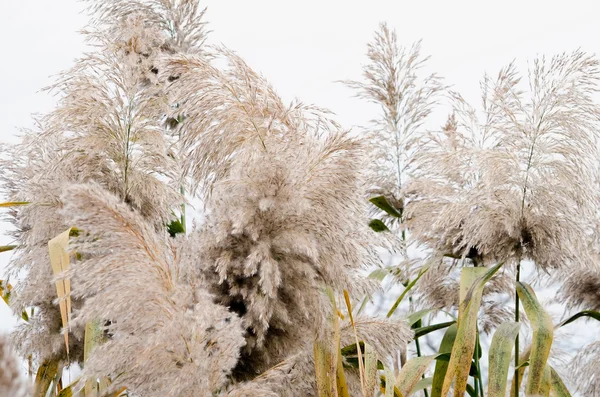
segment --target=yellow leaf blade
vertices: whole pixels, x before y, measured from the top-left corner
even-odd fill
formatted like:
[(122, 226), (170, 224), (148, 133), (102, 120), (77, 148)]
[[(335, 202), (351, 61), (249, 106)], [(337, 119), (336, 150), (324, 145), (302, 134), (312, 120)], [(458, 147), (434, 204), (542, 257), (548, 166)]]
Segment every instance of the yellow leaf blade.
[(551, 389), (553, 393), (556, 397), (571, 397), (570, 393), (557, 372), (550, 366), (551, 374)]
[(0, 203), (0, 208), (5, 207), (23, 206), (26, 205), (30, 204), (30, 202), (22, 202), (17, 201), (13, 202), (4, 202)]
[(6, 252), (11, 251), (17, 248), (17, 246), (15, 245), (6, 245), (4, 246), (0, 246), (0, 253), (2, 252)]
[(59, 364), (58, 360), (52, 360), (43, 362), (38, 369), (36, 376), (35, 383), (34, 397), (45, 397), (48, 390), (53, 381), (57, 374), (59, 369)]
[(529, 362), (529, 373), (526, 388), (526, 395), (535, 395), (539, 394), (541, 389), (548, 358), (553, 340), (553, 334), (554, 326), (551, 318), (538, 301), (534, 291), (528, 284), (520, 282), (517, 285), (517, 292), (522, 303), (524, 309), (531, 324), (533, 331), (531, 350)]
[(520, 323), (504, 323), (499, 326), (494, 334), (489, 350), (488, 397), (504, 397), (506, 394), (507, 380), (514, 343), (520, 329)]
[(436, 358), (435, 354), (430, 356), (416, 357), (408, 361), (402, 368), (396, 380), (396, 386), (403, 396), (408, 397), (427, 369), (431, 362)]
[(541, 384), (540, 389), (538, 395), (546, 397), (550, 397), (551, 385), (551, 370), (549, 366), (547, 365), (544, 370)]
[(364, 361), (365, 361), (364, 368), (364, 382), (367, 396), (373, 396), (375, 390), (377, 386), (378, 380), (377, 356), (375, 351), (373, 347), (369, 344), (365, 343), (364, 346), (365, 350)]
[(466, 391), (471, 362), (475, 348), (477, 333), (477, 317), (483, 293), (483, 288), (486, 282), (499, 270), (503, 263), (500, 263), (491, 268), (479, 267), (471, 267), (463, 268), (461, 273), (460, 290), (461, 302), (459, 308), (458, 328), (446, 374), (444, 380), (442, 390), (442, 396), (446, 396), (451, 388), (453, 380), (456, 379), (454, 389), (454, 395), (462, 396)]
[[(48, 242), (51, 266), (55, 277), (58, 277), (69, 268), (69, 254), (67, 250), (71, 227)], [(71, 307), (70, 292), (70, 281), (67, 277), (56, 281), (56, 287), (65, 339), (66, 351), (69, 355), (68, 330), (68, 326), (70, 319)]]

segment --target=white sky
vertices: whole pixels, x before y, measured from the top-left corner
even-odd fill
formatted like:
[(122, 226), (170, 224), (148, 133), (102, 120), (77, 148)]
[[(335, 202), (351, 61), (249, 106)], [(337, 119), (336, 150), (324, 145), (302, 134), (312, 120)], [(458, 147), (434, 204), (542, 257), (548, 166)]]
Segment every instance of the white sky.
[[(432, 56), (428, 69), (443, 76), (447, 83), (473, 103), (478, 100), (480, 79), (484, 72), (494, 74), (503, 66), (515, 58), (523, 67), (537, 55), (550, 55), (579, 48), (591, 53), (600, 53), (599, 27), (600, 1), (474, 1), (456, 0), (452, 1), (332, 0), (287, 1), (283, 0), (203, 0), (208, 9), (206, 19), (212, 32), (209, 42), (222, 43), (235, 50), (254, 68), (263, 73), (285, 100), (296, 98), (328, 108), (337, 113), (339, 122), (346, 127), (365, 124), (373, 115), (374, 109), (351, 97), (351, 92), (335, 80), (360, 78), (360, 66), (365, 60), (366, 45), (380, 22), (384, 21), (397, 30), (399, 43), (408, 46), (418, 39), (423, 39), (423, 52)], [(75, 0), (0, 0), (0, 133), (0, 141), (14, 141), (17, 127), (31, 127), (30, 113), (43, 113), (52, 109), (54, 98), (38, 91), (52, 82), (51, 76), (68, 67), (85, 48), (82, 37), (76, 32), (87, 23), (82, 4)], [(0, 300), (0, 330), (10, 327), (9, 311)], [(9, 255), (0, 253), (0, 275)], [(0, 244), (9, 243), (8, 238), (0, 235)]]

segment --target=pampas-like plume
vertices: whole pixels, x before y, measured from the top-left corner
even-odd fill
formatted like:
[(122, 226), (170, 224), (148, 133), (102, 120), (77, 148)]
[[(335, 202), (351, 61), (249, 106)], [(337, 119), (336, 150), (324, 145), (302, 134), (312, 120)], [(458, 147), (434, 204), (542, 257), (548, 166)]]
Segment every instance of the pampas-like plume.
[[(54, 141), (42, 139), (37, 134), (27, 133), (19, 145), (6, 148), (4, 153), (8, 158), (0, 162), (0, 178), (7, 192), (10, 200), (30, 202), (31, 204), (13, 209), (8, 213), (15, 229), (11, 233), (18, 245), (16, 252), (12, 257), (7, 268), (9, 277), (19, 279), (23, 271), (28, 275), (15, 283), (14, 293), (10, 302), (11, 307), (16, 314), (34, 306), (36, 315), (31, 318), (29, 323), (19, 324), (12, 336), (21, 355), (26, 357), (35, 351), (35, 357), (42, 361), (53, 358), (67, 359), (61, 328), (61, 319), (59, 309), (55, 303), (56, 297), (56, 287), (52, 281), (54, 277), (50, 263), (47, 242), (68, 228), (58, 213), (61, 204), (59, 198), (66, 183), (82, 181), (83, 177), (72, 163), (62, 162), (64, 140), (60, 139)], [(70, 358), (78, 362), (82, 357), (82, 329), (72, 329), (70, 340)], [(79, 301), (73, 300), (73, 307), (79, 307)]]
[(159, 66), (165, 79), (176, 77), (169, 87), (170, 103), (177, 103), (176, 115), (182, 115), (185, 119), (180, 132), (184, 162), (187, 172), (194, 180), (196, 187), (202, 184), (205, 192), (210, 190), (213, 182), (226, 177), (234, 159), (241, 153), (246, 156), (250, 153), (272, 157), (277, 155), (278, 146), (271, 147), (267, 141), (272, 138), (289, 140), (288, 146), (303, 146), (306, 139), (340, 129), (338, 125), (327, 117), (328, 111), (294, 102), (286, 106), (265, 79), (253, 70), (238, 56), (226, 48), (215, 48), (209, 56), (228, 65), (223, 69), (218, 68), (205, 57), (171, 57)]
[(599, 91), (600, 72), (597, 59), (577, 51), (571, 54), (559, 54), (550, 60), (536, 59), (529, 73), (529, 93), (524, 92), (514, 64), (501, 70), (496, 81), (486, 77), (483, 82), (483, 118), (458, 95), (454, 94), (456, 122), (452, 120), (442, 132), (431, 137), (426, 149), (419, 152), (420, 173), (411, 190), (414, 195), (409, 213), (412, 231), (423, 241), (427, 242), (438, 251), (466, 257), (473, 251), (491, 261), (512, 258), (530, 258), (542, 269), (586, 263), (587, 241), (597, 202), (594, 192), (597, 154), (595, 141), (600, 125), (600, 109), (591, 98)]
[(562, 274), (563, 278), (563, 283), (559, 291), (558, 295), (561, 302), (566, 304), (568, 308), (572, 308), (600, 311), (600, 271), (597, 269), (576, 269), (568, 274)]
[(584, 396), (597, 396), (600, 392), (600, 368), (598, 365), (598, 360), (600, 357), (600, 342), (595, 342), (583, 347), (570, 364), (570, 368), (574, 368), (570, 373), (572, 380), (572, 384), (576, 386), (577, 391), (581, 393)]
[(215, 304), (197, 279), (195, 283), (185, 278), (184, 266), (177, 261), (184, 256), (175, 255), (164, 233), (157, 233), (144, 219), (121, 203), (118, 198), (91, 184), (68, 187), (63, 197), (65, 204), (62, 212), (70, 224), (75, 224), (84, 231), (72, 246), (83, 259), (73, 265), (72, 277), (73, 295), (85, 300), (81, 310), (77, 312), (74, 321), (82, 323), (98, 320), (109, 320), (105, 330), (109, 336), (106, 342), (96, 348), (85, 363), (84, 372), (86, 376), (111, 376), (114, 386), (125, 386), (131, 391), (142, 395), (181, 396), (193, 395), (212, 396), (228, 383), (228, 376), (237, 362), (240, 349), (244, 344), (240, 319), (224, 307)]
[[(160, 54), (167, 38), (161, 30), (146, 24), (140, 14), (124, 15), (110, 19), (109, 27), (88, 34), (99, 50), (80, 59), (73, 68), (64, 73), (52, 89), (61, 95), (57, 108), (39, 121), (37, 127), (42, 133), (27, 132), (20, 144), (7, 148), (0, 166), (0, 177), (10, 200), (32, 203), (11, 213), (16, 231), (13, 235), (20, 248), (9, 264), (10, 275), (17, 276), (27, 272), (27, 277), (17, 284), (12, 305), (16, 313), (30, 307), (36, 307), (36, 315), (29, 325), (18, 326), (15, 337), (19, 351), (25, 356), (35, 351), (41, 360), (52, 357), (67, 359), (61, 340), (59, 311), (54, 303), (56, 293), (48, 260), (47, 242), (70, 226), (64, 223), (58, 213), (61, 203), (59, 198), (65, 186), (72, 183), (95, 182), (114, 193), (140, 213), (156, 227), (161, 229), (173, 217), (172, 210), (184, 200), (178, 194), (179, 182), (170, 142), (163, 128), (167, 103), (152, 64)], [(82, 360), (82, 329), (72, 328), (70, 361)], [(75, 299), (72, 303), (76, 309), (80, 303)]]
[(371, 165), (368, 181), (371, 195), (385, 195), (390, 203), (402, 211), (404, 204), (404, 196), (403, 191), (410, 176), (414, 155), (417, 151), (422, 134), (420, 130), (438, 100), (443, 87), (440, 78), (434, 74), (422, 77), (422, 69), (429, 58), (421, 56), (421, 43), (417, 42), (409, 49), (398, 46), (396, 33), (388, 28), (386, 24), (381, 24), (373, 42), (369, 44), (367, 54), (370, 62), (363, 67), (364, 81), (345, 81), (346, 85), (355, 90), (356, 96), (379, 106), (380, 114), (364, 131), (370, 145)]
[(133, 34), (136, 40), (110, 42), (110, 37), (102, 37), (105, 41), (101, 51), (83, 58), (70, 70), (64, 73), (60, 81), (52, 87), (63, 94), (56, 110), (47, 117), (43, 126), (48, 139), (54, 139), (58, 136), (66, 136), (64, 161), (75, 163), (80, 172), (101, 174), (104, 178), (96, 181), (109, 190), (118, 194), (123, 200), (158, 224), (164, 224), (171, 216), (170, 208), (182, 200), (177, 197), (176, 188), (165, 182), (176, 178), (173, 172), (175, 166), (164, 131), (161, 120), (167, 108), (165, 98), (150, 91), (144, 87), (146, 78), (135, 59), (130, 59), (128, 54), (138, 50), (132, 47), (152, 46), (151, 37), (145, 37), (135, 22), (124, 30)]
[(21, 373), (16, 357), (13, 354), (3, 335), (0, 335), (0, 396), (21, 397), (25, 397), (29, 395), (29, 388), (26, 381), (22, 380)]
[(223, 71), (202, 59), (186, 57), (169, 60), (163, 70), (170, 75), (181, 76), (173, 85), (173, 98), (186, 118), (180, 127), (190, 174), (204, 193), (208, 219), (197, 240), (201, 243), (199, 268), (221, 303), (240, 314), (248, 331), (246, 347), (237, 374), (240, 379), (251, 378), (299, 349), (318, 332), (323, 332), (323, 321), (331, 308), (321, 290), (327, 285), (339, 289), (355, 287), (355, 270), (375, 259), (367, 244), (371, 234), (361, 213), (361, 179), (362, 145), (342, 132), (328, 131), (336, 125), (312, 109), (295, 104), (286, 108), (267, 82), (230, 51), (218, 49), (217, 53), (229, 61), (229, 68)]
[[(71, 278), (73, 309), (70, 339), (80, 348), (84, 324), (99, 323), (105, 339), (83, 363), (85, 378), (111, 377), (113, 387), (126, 386), (132, 393), (144, 395), (213, 395), (239, 386), (239, 381), (261, 386), (257, 375), (300, 354), (311, 363), (313, 338), (329, 336), (331, 305), (323, 288), (348, 289), (354, 298), (369, 291), (372, 285), (359, 275), (362, 266), (375, 264), (377, 257), (369, 246), (373, 235), (363, 214), (363, 145), (341, 130), (321, 109), (296, 103), (285, 106), (268, 83), (232, 52), (220, 48), (207, 55), (180, 44), (181, 37), (195, 37), (202, 29), (184, 26), (187, 16), (199, 14), (192, 2), (110, 1), (113, 10), (97, 2), (96, 10), (109, 21), (90, 36), (101, 50), (84, 58), (53, 87), (62, 93), (57, 110), (41, 121), (42, 134), (19, 146), (3, 167), (9, 171), (4, 180), (14, 198), (35, 203), (15, 213), (21, 253), (14, 263), (14, 271), (28, 270), (32, 280), (23, 282), (19, 307), (34, 306), (38, 309), (28, 328), (22, 327), (20, 349), (56, 358), (60, 331), (46, 250), (47, 241), (72, 225), (80, 232), (71, 245), (75, 260), (66, 276)], [(207, 208), (205, 224), (191, 235), (171, 240), (165, 235), (164, 224), (181, 198), (176, 193), (175, 161), (181, 163)], [(383, 360), (407, 342), (411, 333), (405, 325), (369, 320), (356, 325), (362, 340), (372, 341)], [(167, 120), (177, 119), (178, 152), (173, 154), (164, 126)], [(304, 392), (282, 378), (282, 393)], [(220, 70), (209, 59), (223, 57), (229, 65)], [(149, 14), (170, 19), (164, 24), (155, 24)], [(353, 335), (346, 326), (344, 343), (354, 343)], [(160, 59), (173, 51), (185, 51), (189, 54)], [(82, 362), (81, 350), (71, 349), (75, 361)], [(44, 285), (43, 294), (33, 296), (36, 283)], [(314, 375), (304, 370), (300, 375), (310, 384)], [(35, 335), (49, 337), (50, 349), (41, 345), (45, 340)], [(181, 6), (179, 16), (165, 10)]]
[(98, 25), (103, 26), (108, 25), (109, 29), (134, 15), (142, 19), (145, 30), (154, 30), (158, 32), (164, 37), (162, 46), (153, 50), (161, 50), (173, 53), (189, 53), (198, 54), (204, 51), (203, 45), (207, 35), (206, 24), (203, 19), (205, 9), (200, 8), (199, 0), (84, 0), (90, 3), (90, 9), (94, 16), (92, 20)]

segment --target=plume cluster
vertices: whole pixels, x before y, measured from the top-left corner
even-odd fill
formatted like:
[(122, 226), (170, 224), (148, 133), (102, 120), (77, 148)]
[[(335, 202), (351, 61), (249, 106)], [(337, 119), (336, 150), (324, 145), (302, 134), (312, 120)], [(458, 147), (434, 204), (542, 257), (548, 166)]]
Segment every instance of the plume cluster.
[[(357, 97), (378, 105), (379, 114), (363, 131), (372, 161), (367, 170), (368, 196), (384, 196), (389, 204), (398, 212), (392, 217), (380, 210), (370, 211), (373, 215), (384, 218), (396, 235), (394, 249), (399, 246), (402, 259), (393, 271), (398, 274), (394, 280), (406, 284), (418, 274), (428, 263), (433, 264), (420, 280), (413, 293), (420, 308), (457, 309), (459, 305), (459, 279), (460, 257), (444, 259), (443, 255), (453, 252), (425, 251), (427, 262), (413, 254), (409, 255), (407, 247), (424, 242), (421, 233), (414, 234), (407, 223), (405, 207), (413, 197), (412, 190), (419, 183), (412, 178), (421, 176), (424, 158), (433, 163), (437, 153), (422, 148), (428, 144), (428, 136), (423, 132), (435, 107), (440, 101), (446, 89), (441, 78), (435, 74), (425, 75), (423, 70), (429, 58), (421, 56), (421, 43), (417, 42), (407, 49), (399, 46), (395, 32), (382, 24), (367, 48), (368, 63), (363, 67), (363, 81), (348, 81), (344, 83), (355, 91)], [(509, 317), (508, 310), (488, 299), (483, 304), (481, 327), (487, 333), (498, 324)], [(509, 291), (513, 287), (508, 274), (504, 273), (488, 284), (484, 292), (486, 296)], [(444, 159), (453, 164), (439, 165), (445, 172), (457, 174), (451, 176), (460, 179), (467, 160), (453, 153)], [(430, 222), (429, 207), (420, 212), (413, 211), (410, 218), (412, 227), (419, 220), (425, 229)], [(456, 129), (456, 120), (453, 116), (443, 130)]]
[[(98, 49), (82, 58), (51, 88), (61, 94), (56, 110), (39, 121), (39, 132), (28, 132), (20, 144), (8, 150), (1, 179), (12, 200), (32, 203), (12, 212), (19, 249), (11, 262), (12, 275), (27, 274), (15, 291), (14, 310), (36, 307), (35, 315), (15, 332), (14, 338), (22, 356), (34, 352), (36, 361), (77, 362), (83, 366), (83, 380), (110, 377), (114, 389), (124, 386), (133, 394), (146, 396), (247, 395), (243, 390), (252, 390), (259, 395), (315, 396), (313, 339), (330, 336), (331, 303), (324, 293), (325, 288), (348, 289), (355, 300), (372, 291), (375, 285), (360, 275), (363, 269), (377, 262), (362, 202), (364, 144), (340, 129), (325, 110), (295, 102), (285, 105), (266, 80), (226, 48), (205, 48), (203, 14), (196, 1), (115, 1), (90, 3), (96, 17), (87, 37)], [(73, 314), (67, 330), (62, 327), (46, 242), (70, 227), (76, 227), (69, 249), (73, 263), (69, 271), (57, 278), (70, 278)], [(413, 334), (404, 322), (357, 318), (357, 331), (365, 342), (377, 346), (381, 361), (387, 359), (395, 349), (403, 348)], [(193, 197), (202, 199), (206, 214), (201, 226), (186, 234), (170, 237), (166, 225), (173, 220), (189, 180)], [(97, 346), (84, 354), (84, 333), (94, 328), (102, 335)], [(353, 331), (347, 325), (342, 331), (342, 343), (355, 343)], [(69, 333), (69, 356), (63, 345), (65, 332)]]
[[(152, 74), (152, 66), (141, 61), (150, 57), (148, 50), (160, 44), (160, 32), (144, 26), (143, 8), (112, 29), (106, 27), (87, 34), (99, 49), (78, 60), (73, 68), (63, 73), (51, 89), (60, 96), (56, 109), (37, 121), (37, 132), (26, 132), (21, 143), (6, 149), (7, 155), (1, 163), (3, 184), (9, 200), (28, 202), (32, 204), (12, 212), (15, 239), (19, 242), (18, 254), (9, 263), (10, 274), (15, 278), (25, 270), (27, 277), (17, 284), (13, 307), (18, 313), (28, 307), (36, 307), (38, 315), (31, 320), (37, 326), (21, 325), (15, 335), (20, 352), (35, 351), (41, 360), (57, 357), (67, 358), (60, 333), (61, 322), (58, 308), (53, 302), (56, 295), (51, 269), (48, 265), (47, 242), (69, 226), (58, 213), (62, 205), (60, 197), (67, 184), (94, 182), (117, 195), (132, 208), (138, 211), (156, 227), (160, 228), (172, 218), (173, 208), (183, 200), (178, 193), (178, 178), (170, 141), (163, 128), (167, 102), (160, 90), (158, 80), (150, 81), (147, 76)], [(81, 359), (82, 329), (73, 329), (71, 358)]]
[(191, 395), (202, 390), (202, 395), (211, 396), (225, 386), (238, 358), (240, 349), (245, 343), (239, 318), (224, 306), (215, 304), (198, 279), (189, 277), (184, 261), (189, 258), (178, 253), (177, 241), (171, 241), (166, 232), (156, 233), (150, 224), (115, 197), (95, 185), (77, 185), (67, 188), (63, 196), (64, 206), (62, 213), (70, 223), (78, 225), (84, 232), (75, 241), (73, 247), (83, 259), (74, 265), (72, 273), (73, 295), (84, 302), (73, 322), (84, 324), (100, 320), (109, 322), (103, 329), (108, 337), (85, 362), (84, 373), (88, 376), (111, 376), (132, 391), (144, 395), (178, 396)]
[[(88, 0), (93, 22), (85, 33), (95, 50), (79, 59), (50, 89), (59, 95), (56, 109), (37, 121), (37, 130), (25, 132), (19, 145), (2, 148), (0, 181), (10, 201), (28, 203), (10, 211), (17, 249), (10, 263), (10, 276), (18, 280), (10, 304), (17, 313), (35, 307), (34, 315), (15, 330), (11, 338), (22, 357), (32, 354), (34, 363), (81, 364), (82, 380), (110, 378), (113, 391), (123, 387), (136, 396), (318, 396), (313, 341), (340, 336), (342, 348), (360, 340), (374, 347), (378, 360), (387, 365), (414, 335), (404, 320), (374, 318), (340, 313), (325, 292), (330, 287), (336, 300), (345, 289), (355, 303), (376, 291), (377, 282), (364, 276), (366, 269), (379, 265), (378, 245), (387, 238), (373, 238), (364, 196), (386, 198), (373, 213), (385, 220), (388, 239), (401, 251), (401, 264), (390, 271), (402, 283), (421, 276), (412, 293), (410, 305), (422, 309), (455, 310), (459, 305), (459, 271), (464, 265), (486, 266), (503, 261), (513, 265), (529, 259), (541, 270), (559, 269), (567, 307), (600, 308), (598, 270), (582, 264), (595, 262), (598, 194), (597, 133), (600, 129), (600, 109), (594, 101), (600, 79), (598, 60), (579, 51), (535, 60), (524, 85), (514, 63), (501, 70), (496, 79), (484, 76), (481, 111), (470, 106), (458, 93), (448, 92), (454, 110), (441, 130), (424, 133), (426, 122), (446, 89), (436, 74), (424, 76), (420, 42), (407, 49), (398, 46), (396, 34), (383, 23), (369, 47), (362, 81), (346, 81), (359, 97), (379, 106), (379, 114), (358, 138), (340, 128), (327, 110), (295, 101), (285, 104), (267, 80), (226, 47), (207, 47), (204, 13), (196, 0)], [(513, 293), (512, 268), (497, 274), (484, 288), (481, 314), (475, 327), (488, 334), (512, 314), (496, 297)], [(4, 339), (0, 337), (0, 394), (20, 396), (27, 392)], [(70, 269), (55, 277), (50, 264), (47, 241), (73, 227), (69, 248)], [(596, 343), (576, 359), (586, 396), (596, 393), (598, 373), (591, 360), (599, 353)], [(187, 198), (202, 202), (203, 220), (188, 231), (182, 215), (180, 232), (170, 228)], [(54, 282), (68, 277), (71, 285), (72, 318), (64, 330)], [(362, 394), (359, 371), (347, 370), (348, 388), (353, 395)], [(85, 349), (86, 332), (100, 335), (93, 349)], [(426, 253), (427, 263), (407, 250), (412, 243)], [(332, 327), (331, 315), (342, 317), (340, 329)]]
[[(177, 110), (185, 114), (186, 120), (180, 127), (187, 161), (186, 169), (195, 181), (202, 181), (207, 212), (206, 225), (197, 235), (200, 246), (198, 271), (202, 274), (219, 303), (230, 307), (241, 316), (248, 334), (237, 374), (242, 379), (252, 376), (306, 345), (323, 326), (322, 322), (331, 308), (322, 292), (324, 286), (353, 289), (357, 294), (368, 292), (369, 285), (356, 275), (360, 267), (374, 262), (376, 258), (368, 247), (370, 232), (362, 215), (360, 189), (361, 183), (362, 150), (359, 142), (334, 129), (336, 125), (317, 109), (295, 103), (285, 107), (267, 82), (230, 51), (219, 49), (217, 55), (227, 60), (228, 68), (220, 71), (205, 60), (186, 58), (170, 59), (163, 69), (169, 74), (180, 76), (172, 85), (173, 101), (181, 104)], [(353, 219), (341, 218), (340, 214), (354, 214)]]
[(534, 61), (528, 76), (529, 91), (525, 91), (514, 63), (502, 69), (495, 80), (487, 76), (483, 79), (482, 116), (458, 94), (453, 93), (454, 113), (440, 133), (432, 133), (418, 159), (419, 173), (411, 187), (411, 204), (407, 207), (412, 233), (438, 251), (464, 257), (478, 255), (491, 261), (519, 258), (533, 260), (539, 268), (546, 269), (582, 263), (587, 260), (588, 244), (597, 198), (594, 192), (597, 154), (596, 143), (600, 110), (593, 97), (598, 91), (599, 73), (598, 60), (578, 50), (571, 54), (562, 54), (549, 59), (541, 58)]

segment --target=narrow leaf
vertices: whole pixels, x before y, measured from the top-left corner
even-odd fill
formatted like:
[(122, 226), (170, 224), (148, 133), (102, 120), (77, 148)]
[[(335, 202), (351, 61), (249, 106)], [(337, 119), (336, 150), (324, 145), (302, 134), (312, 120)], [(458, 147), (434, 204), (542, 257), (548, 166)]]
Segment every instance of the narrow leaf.
[(2, 252), (6, 252), (14, 250), (17, 246), (15, 245), (7, 245), (3, 246), (0, 246), (0, 253)]
[(30, 202), (24, 202), (17, 201), (13, 202), (4, 202), (0, 203), (0, 208), (3, 207), (7, 207), (22, 206), (30, 204)]
[[(442, 389), (444, 380), (448, 367), (449, 361), (438, 360), (437, 359), (432, 383), (431, 396), (434, 397), (441, 397)], [(457, 332), (457, 325), (453, 323), (446, 331), (440, 345), (438, 352), (441, 353), (451, 352), (453, 347)]]
[(385, 197), (386, 196), (378, 196), (370, 199), (369, 201), (377, 207), (385, 212), (389, 215), (396, 218), (401, 218), (402, 214), (391, 205)]
[[(84, 339), (84, 363), (88, 360), (90, 355), (92, 351), (97, 345), (101, 343), (103, 334), (100, 328), (100, 322), (96, 320), (97, 321), (90, 321), (86, 323)], [(100, 390), (98, 383), (95, 379), (87, 379), (85, 383), (84, 389), (85, 393), (85, 397), (95, 397)]]
[(167, 225), (167, 230), (171, 238), (172, 237), (176, 237), (177, 234), (184, 234), (185, 230), (183, 225), (180, 220), (174, 220)]
[(591, 310), (584, 310), (573, 315), (567, 319), (558, 324), (555, 328), (559, 328), (572, 322), (582, 317), (589, 317), (594, 319), (598, 321), (600, 321), (600, 312)]
[(102, 342), (103, 336), (103, 332), (100, 327), (100, 321), (96, 320), (94, 321), (90, 321), (86, 323), (84, 339), (84, 362), (87, 361), (93, 349)]
[[(344, 290), (343, 292), (344, 298), (346, 304), (350, 319), (352, 329), (355, 337), (356, 347), (358, 357), (359, 373), (362, 391), (363, 395), (367, 395), (366, 383), (365, 385), (366, 380), (365, 365), (363, 362), (362, 351), (361, 353), (360, 343), (354, 321), (352, 311), (352, 307), (348, 291)], [(364, 347), (366, 355), (366, 352), (367, 347), (365, 343)], [(339, 354), (341, 361), (341, 350)]]
[(551, 371), (550, 366), (546, 365), (545, 370), (544, 368), (542, 380), (539, 392), (539, 393), (535, 395), (538, 396), (550, 397), (551, 385)]
[(48, 390), (58, 372), (59, 366), (58, 360), (49, 360), (51, 361), (46, 361), (41, 364), (37, 372), (35, 382), (34, 397), (45, 397)]
[(60, 391), (57, 396), (58, 397), (72, 397), (73, 395), (72, 386), (70, 385)]
[(432, 386), (433, 379), (432, 377), (428, 377), (423, 379), (422, 379), (418, 382), (417, 383), (411, 392), (411, 395), (414, 394), (419, 391)]
[(525, 283), (519, 282), (517, 285), (517, 292), (522, 303), (524, 309), (531, 324), (533, 332), (530, 358), (529, 361), (529, 374), (526, 386), (526, 395), (536, 395), (540, 393), (543, 378), (553, 339), (553, 323), (551, 318), (543, 308), (539, 302), (531, 286)]
[(517, 369), (518, 373), (518, 381), (519, 379), (518, 385), (515, 384), (515, 380), (514, 375), (511, 384), (511, 390), (510, 395), (513, 396), (515, 395), (515, 388), (520, 391), (521, 386), (524, 376), (525, 369), (529, 366), (529, 359), (531, 351), (531, 345), (519, 356), (519, 361), (520, 365)]
[[(71, 227), (59, 235), (48, 242), (51, 265), (55, 277), (58, 277), (69, 268), (69, 255), (67, 249)], [(67, 277), (56, 281), (56, 286), (64, 334), (66, 351), (69, 355), (68, 330), (68, 326), (70, 319), (71, 308), (70, 287), (70, 281)]]
[(506, 393), (508, 373), (512, 356), (511, 354), (514, 344), (515, 339), (519, 332), (521, 324), (510, 322), (504, 323), (499, 326), (494, 334), (489, 350), (489, 358), (488, 397), (504, 397)]
[(373, 396), (375, 389), (377, 385), (378, 377), (378, 362), (376, 353), (373, 347), (369, 344), (365, 344), (364, 369), (364, 381), (366, 392), (365, 396)]
[(377, 269), (370, 273), (368, 277), (376, 280), (381, 281), (389, 274), (390, 274), (389, 270), (385, 269)]
[(338, 348), (336, 350), (337, 354), (336, 377), (337, 397), (349, 397), (349, 392), (347, 384), (343, 367), (343, 362), (341, 353), (339, 347), (339, 338), (337, 343)]
[(436, 358), (436, 355), (431, 355), (429, 356), (415, 357), (409, 360), (402, 368), (396, 380), (396, 386), (402, 394), (403, 396), (408, 397), (423, 375), (432, 361)]
[(421, 268), (416, 278), (409, 283), (401, 294), (387, 314), (388, 318), (392, 316), (395, 311), (406, 295), (414, 286), (418, 281), (425, 273), (429, 268), (429, 265), (426, 265)]
[(422, 320), (426, 315), (431, 313), (437, 309), (424, 309), (419, 311), (418, 311), (411, 314), (406, 318), (406, 320), (409, 326), (411, 326), (420, 320)]
[(553, 394), (557, 397), (571, 397), (570, 393), (557, 372), (550, 366), (551, 374), (551, 380), (552, 386), (551, 384)]
[(333, 397), (334, 395), (331, 388), (333, 381), (330, 370), (333, 366), (332, 362), (333, 358), (328, 348), (327, 344), (320, 340), (314, 342), (314, 352), (315, 370), (319, 397)]
[(414, 337), (415, 339), (430, 333), (450, 326), (456, 323), (456, 321), (450, 321), (448, 322), (440, 323), (426, 326), (417, 328), (414, 331)]
[(500, 263), (492, 268), (478, 267), (471, 267), (463, 268), (461, 273), (460, 290), (461, 302), (460, 302), (457, 334), (455, 342), (453, 346), (452, 353), (443, 385), (442, 396), (447, 396), (453, 381), (455, 377), (454, 395), (460, 396), (464, 394), (467, 388), (467, 384), (472, 358), (474, 353), (477, 336), (477, 317), (482, 298), (483, 290), (485, 283), (499, 270), (503, 263)]
[(379, 233), (380, 232), (389, 231), (389, 229), (385, 224), (384, 222), (378, 219), (372, 219), (369, 223), (369, 227), (374, 231)]
[(395, 378), (394, 371), (387, 367), (384, 369), (385, 377), (385, 397), (395, 397), (395, 388), (396, 390), (395, 383), (396, 383)]

